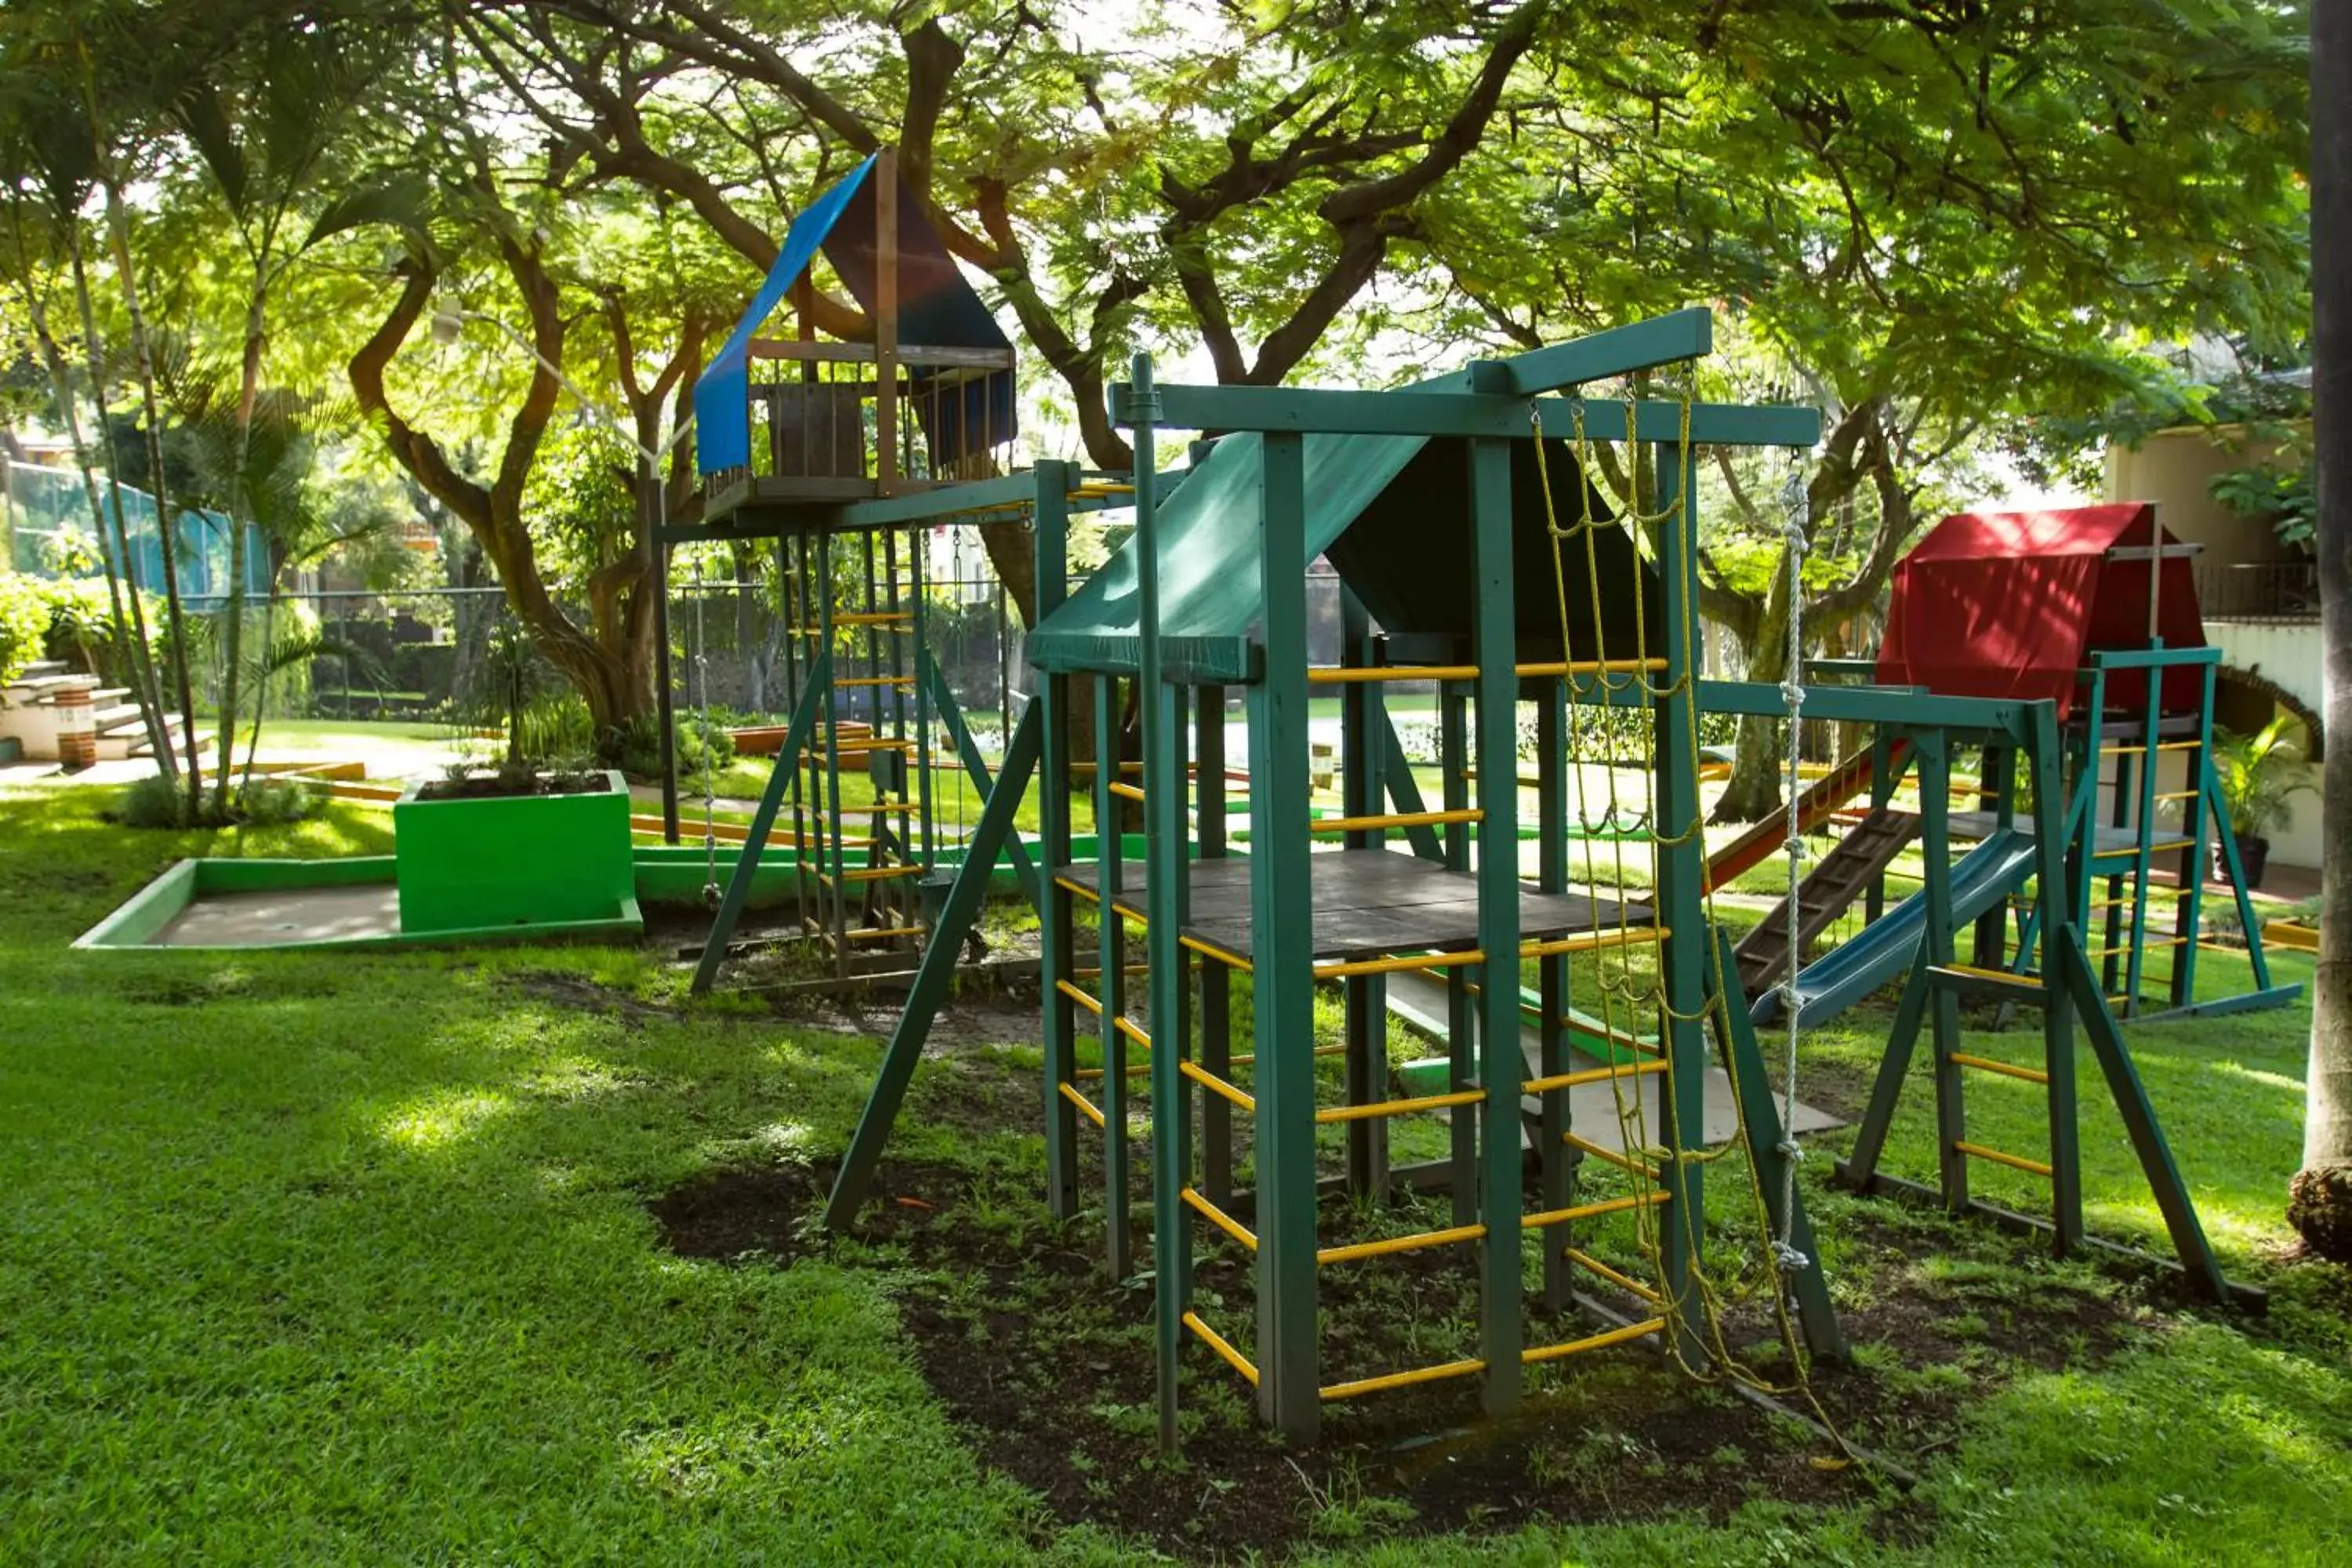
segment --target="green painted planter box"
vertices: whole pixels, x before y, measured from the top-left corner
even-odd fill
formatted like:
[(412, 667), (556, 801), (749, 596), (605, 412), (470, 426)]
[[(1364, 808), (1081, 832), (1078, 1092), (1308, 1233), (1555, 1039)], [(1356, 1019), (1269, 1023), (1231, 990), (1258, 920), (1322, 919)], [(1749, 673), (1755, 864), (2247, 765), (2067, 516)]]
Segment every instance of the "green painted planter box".
[(416, 798), (425, 785), (413, 785), (394, 806), (401, 930), (404, 935), (612, 920), (635, 910), (628, 792), (620, 773), (607, 772), (605, 790), (569, 795), (436, 800)]

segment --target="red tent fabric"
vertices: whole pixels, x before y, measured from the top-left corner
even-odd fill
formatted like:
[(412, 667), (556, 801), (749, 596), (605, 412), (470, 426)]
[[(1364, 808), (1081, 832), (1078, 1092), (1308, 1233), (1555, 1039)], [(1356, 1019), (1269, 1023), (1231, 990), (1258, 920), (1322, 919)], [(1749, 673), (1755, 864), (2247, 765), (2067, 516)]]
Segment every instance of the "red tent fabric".
[[(2092, 651), (2147, 647), (2150, 561), (2109, 561), (2105, 552), (2117, 546), (2147, 545), (2158, 531), (2152, 504), (2121, 503), (2076, 509), (2011, 513), (1963, 513), (1947, 517), (1894, 569), (1891, 607), (1875, 674), (1881, 683), (1924, 686), (1939, 694), (2014, 700), (2054, 699), (2063, 719), (2078, 696), (2077, 674)], [(2199, 647), (2205, 644), (2189, 559), (2163, 560), (2157, 627), (2167, 647)], [(2163, 695), (2167, 711), (2192, 710), (2201, 700), (2201, 676), (2191, 668), (2167, 673)], [(2127, 711), (2145, 711), (2145, 679), (2131, 673), (2108, 679), (2109, 706)]]

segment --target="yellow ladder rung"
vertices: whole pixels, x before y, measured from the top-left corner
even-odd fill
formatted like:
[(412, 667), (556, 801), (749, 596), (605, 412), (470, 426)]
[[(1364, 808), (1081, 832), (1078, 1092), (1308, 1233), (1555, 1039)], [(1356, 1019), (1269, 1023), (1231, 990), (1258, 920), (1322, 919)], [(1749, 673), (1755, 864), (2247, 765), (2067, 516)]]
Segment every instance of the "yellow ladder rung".
[(2040, 984), (2038, 975), (2021, 974), (2012, 971), (1957, 963), (1937, 966), (1952, 973), (2022, 988), (2037, 988)]
[[(2142, 744), (2102, 746), (2100, 755), (2144, 754), (2148, 748)], [(2200, 742), (2192, 741), (2177, 741), (2160, 743), (2154, 748), (2158, 752), (2187, 751), (2199, 749)]]
[[(1466, 681), (1479, 679), (1480, 668), (1474, 665), (1428, 666), (1397, 666), (1370, 667), (1310, 667), (1307, 674), (1311, 684), (1341, 684), (1393, 681)], [(1669, 667), (1664, 658), (1628, 658), (1518, 663), (1512, 668), (1515, 677), (1529, 679), (1605, 673), (1662, 672)]]
[(1486, 1369), (1485, 1361), (1471, 1359), (1324, 1386), (1318, 1391), (1321, 1400), (1340, 1401), (1379, 1392), (1480, 1373)]
[[(2193, 847), (2193, 840), (2186, 838), (2156, 841), (2146, 846), (2145, 852), (2150, 856), (2173, 852)], [(2144, 851), (2137, 846), (2098, 852), (2092, 858), (2096, 860), (2110, 860), (2138, 858)]]
[(845, 933), (845, 940), (853, 942), (893, 940), (924, 935), (922, 927), (898, 928), (854, 930)]
[(1249, 958), (1236, 954), (1190, 936), (1180, 937), (1180, 946), (1245, 972), (1253, 972), (1254, 966)]
[(1060, 1094), (1077, 1107), (1097, 1127), (1107, 1131), (1108, 1123), (1106, 1112), (1067, 1082), (1058, 1085)]
[(1566, 1145), (1603, 1162), (1654, 1181), (1660, 1179), (1659, 1171), (1651, 1164), (1582, 1137), (1571, 1131), (1562, 1133), (1562, 1141)]
[(2050, 1080), (2046, 1070), (2020, 1066), (1991, 1058), (1957, 1052), (1948, 1053), (1948, 1059), (1957, 1065), (2047, 1086)]
[(1574, 1071), (1526, 1080), (1521, 1086), (1522, 1094), (1535, 1095), (1629, 1077), (1636, 1077), (1664, 1072), (1670, 1065), (1661, 1058), (1621, 1066), (1612, 1066)]
[(1656, 1188), (1650, 1191), (1523, 1215), (1522, 1228), (1548, 1228), (1556, 1225), (1635, 1209), (1663, 1205), (1670, 1201), (1671, 1194), (1663, 1188)]
[(1488, 1097), (1484, 1089), (1473, 1089), (1419, 1097), (1355, 1105), (1346, 1105), (1318, 1109), (1315, 1114), (1315, 1121), (1326, 1124), (1403, 1115), (1482, 1102)]
[(1654, 1304), (1663, 1301), (1663, 1296), (1658, 1290), (1633, 1279), (1594, 1257), (1573, 1247), (1563, 1248), (1562, 1255), (1566, 1259), (1638, 1298)]
[(831, 619), (836, 627), (840, 626), (910, 625), (914, 617), (912, 611), (894, 611), (890, 612), (865, 612), (835, 615)]
[(1151, 1043), (1149, 1034), (1139, 1026), (1122, 1015), (1113, 1018), (1112, 1023), (1114, 1030), (1132, 1042), (1149, 1050)]
[(2053, 1175), (2053, 1167), (2050, 1164), (1965, 1141), (1955, 1141), (1953, 1147), (1964, 1154), (2048, 1178)]
[(1087, 901), (1099, 903), (1099, 896), (1096, 889), (1080, 884), (1066, 877), (1057, 876), (1053, 879), (1054, 885)]
[(1317, 1261), (1319, 1266), (1417, 1250), (1484, 1238), (1487, 1233), (1485, 1226), (1475, 1224), (1400, 1237), (1318, 1249)]
[(1625, 1325), (1567, 1342), (1525, 1350), (1520, 1353), (1523, 1363), (1533, 1364), (1631, 1342), (1660, 1331), (1665, 1327), (1666, 1319), (1660, 1317)]
[(1107, 785), (1108, 792), (1113, 795), (1139, 802), (1146, 801), (1146, 793), (1142, 788), (1114, 780)]
[(1256, 1103), (1254, 1096), (1225, 1079), (1208, 1072), (1192, 1061), (1182, 1060), (1177, 1065), (1180, 1073), (1244, 1110), (1255, 1111)]
[(862, 868), (845, 870), (837, 878), (824, 872), (818, 872), (819, 879), (826, 885), (867, 883), (905, 879), (923, 875), (923, 868), (917, 866), (887, 866), (876, 868)]
[[(2185, 945), (2190, 941), (2186, 935), (2163, 938), (2150, 936), (2143, 938), (2139, 945), (2142, 950), (2168, 948)], [(2132, 951), (2132, 943), (2126, 942), (2115, 945), (2084, 949), (2084, 957), (2099, 958), (2126, 954)]]
[(1055, 984), (1056, 991), (1099, 1017), (1102, 1011), (1102, 1005), (1099, 999), (1066, 980), (1057, 980)]
[(1187, 1205), (1253, 1252), (1258, 1249), (1259, 1243), (1256, 1235), (1221, 1207), (1207, 1199), (1192, 1186), (1180, 1188), (1180, 1198)]
[(909, 676), (891, 677), (858, 677), (838, 678), (830, 683), (835, 688), (864, 688), (903, 687), (911, 688), (917, 684), (916, 678)]
[(1314, 822), (1309, 826), (1317, 832), (1348, 832), (1481, 822), (1484, 818), (1483, 811), (1473, 808), (1401, 813), (1377, 814), (1326, 819)]
[[(1317, 1058), (1342, 1055), (1349, 1048), (1343, 1043), (1315, 1047), (1309, 1054)], [(1255, 1052), (1231, 1055), (1228, 1058), (1228, 1065), (1236, 1067), (1254, 1063), (1256, 1058)]]
[[(1482, 949), (1459, 952), (1425, 953), (1318, 964), (1312, 973), (1319, 979), (1483, 964), (1487, 959)], [(1577, 933), (1562, 938), (1523, 942), (1517, 952), (1523, 959), (1626, 946), (1655, 945), (1670, 934), (1666, 927), (1643, 927)]]
[(841, 742), (836, 746), (814, 745), (803, 754), (814, 762), (865, 755), (886, 751), (910, 752), (917, 749), (919, 743), (913, 741), (892, 739), (849, 739)]
[(1192, 1311), (1182, 1314), (1181, 1322), (1250, 1384), (1253, 1389), (1259, 1384), (1258, 1370), (1232, 1345)]
[(1354, 684), (1395, 681), (1454, 681), (1477, 679), (1478, 667), (1472, 665), (1444, 666), (1310, 667), (1307, 672), (1309, 684)]
[(2153, 797), (2156, 802), (2166, 803), (2199, 799), (2203, 793), (2200, 789), (2189, 791), (2160, 793)]

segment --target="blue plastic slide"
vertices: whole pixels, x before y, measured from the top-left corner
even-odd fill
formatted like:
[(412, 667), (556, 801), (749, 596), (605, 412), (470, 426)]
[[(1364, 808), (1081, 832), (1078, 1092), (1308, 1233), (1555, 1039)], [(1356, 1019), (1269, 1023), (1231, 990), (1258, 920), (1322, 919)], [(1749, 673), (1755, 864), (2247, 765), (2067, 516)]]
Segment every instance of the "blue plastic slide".
[[(1798, 983), (1800, 1025), (1820, 1024), (1910, 971), (1926, 927), (1925, 892), (1911, 897), (1799, 973)], [(2021, 887), (2032, 875), (2036, 849), (2032, 837), (2005, 828), (1987, 837), (1952, 868), (1953, 921), (1957, 931)], [(1781, 999), (1778, 985), (1767, 985), (1751, 1004), (1751, 1017), (1761, 1025), (1778, 1016)]]

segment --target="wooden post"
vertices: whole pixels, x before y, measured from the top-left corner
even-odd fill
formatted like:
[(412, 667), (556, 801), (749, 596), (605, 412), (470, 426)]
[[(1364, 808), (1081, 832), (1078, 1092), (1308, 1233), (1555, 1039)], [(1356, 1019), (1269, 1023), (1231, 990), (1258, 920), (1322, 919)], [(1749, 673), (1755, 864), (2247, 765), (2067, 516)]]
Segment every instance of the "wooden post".
[(898, 223), (897, 150), (886, 147), (879, 153), (872, 176), (876, 183), (876, 303), (874, 316), (877, 383), (877, 418), (876, 494), (887, 497), (896, 492), (898, 474)]
[(1308, 725), (1304, 593), (1307, 502), (1303, 437), (1296, 433), (1269, 433), (1264, 438), (1263, 522), (1259, 537), (1265, 678), (1247, 689), (1249, 723), (1256, 1123), (1258, 1404), (1261, 1416), (1297, 1446), (1312, 1445), (1318, 1433), (1317, 1210), (1312, 911), (1309, 891)]
[[(1500, 440), (1471, 442), (1469, 496), (1477, 605), (1473, 628), (1478, 677), (1475, 687), (1478, 928), (1481, 951), (1475, 1067), (1486, 1098), (1478, 1106), (1478, 1219), (1483, 1223), (1480, 1355), (1484, 1361), (1483, 1405), (1487, 1415), (1506, 1415), (1519, 1404), (1522, 1382), (1520, 1085), (1526, 1070), (1519, 1040), (1520, 886), (1518, 874), (1516, 643), (1510, 447)], [(1465, 1108), (1454, 1112), (1457, 1124), (1472, 1121)]]

